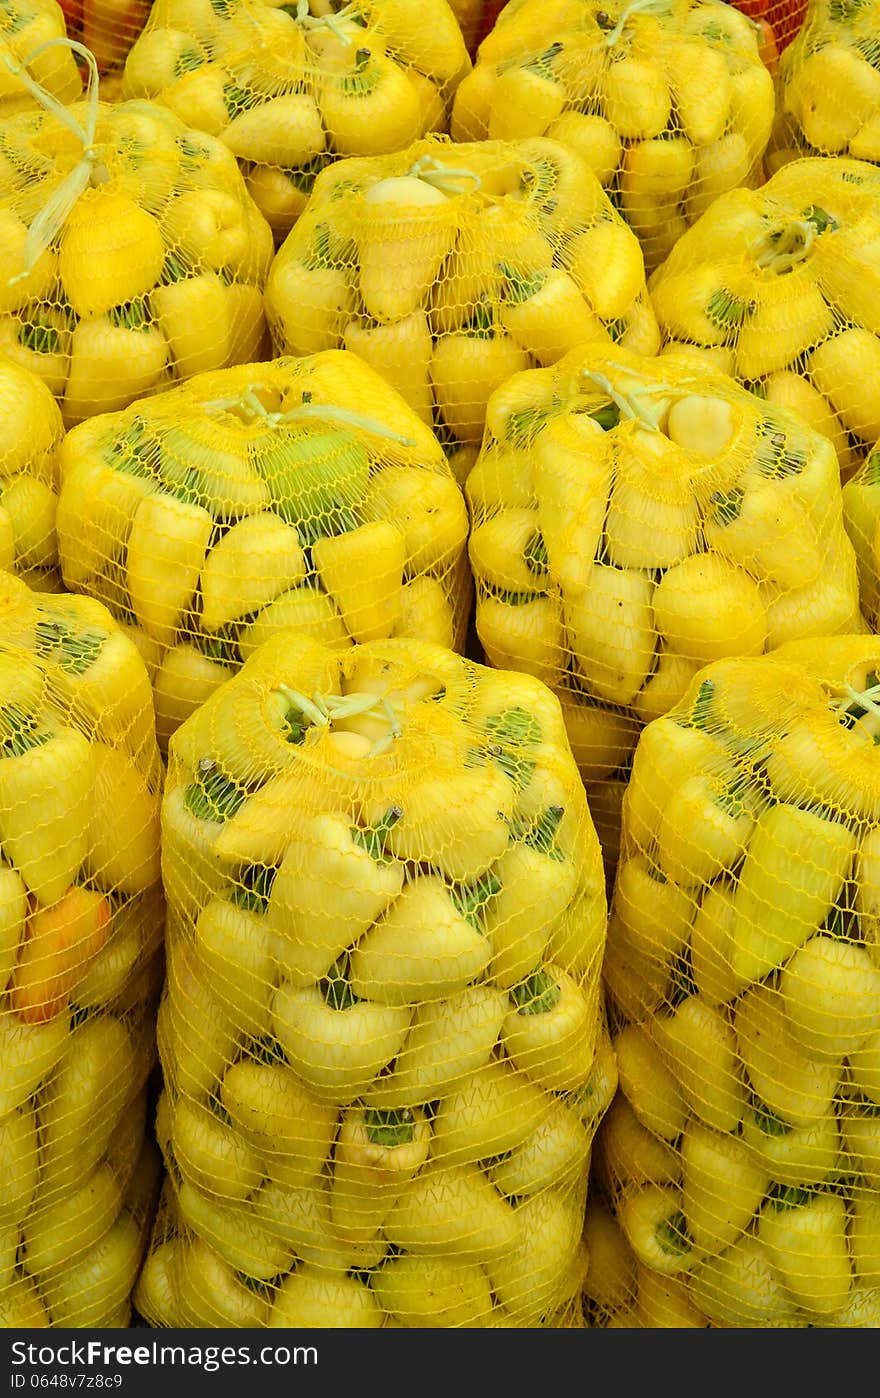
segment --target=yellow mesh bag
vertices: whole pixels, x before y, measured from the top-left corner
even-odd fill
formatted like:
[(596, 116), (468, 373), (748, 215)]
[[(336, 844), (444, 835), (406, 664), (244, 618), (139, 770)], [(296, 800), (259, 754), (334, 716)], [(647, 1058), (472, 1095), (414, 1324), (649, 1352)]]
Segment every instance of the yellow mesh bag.
[(39, 590), (61, 590), (55, 525), (58, 493), (57, 457), (64, 431), (60, 410), (49, 388), (39, 377), (15, 361), (15, 346), (3, 347), (3, 333), (10, 323), (0, 317), (0, 419), (4, 425), (0, 447), (0, 570), (20, 574), (29, 585)]
[(75, 102), (82, 96), (83, 84), (74, 56), (66, 45), (52, 42), (65, 39), (67, 31), (64, 12), (56, 0), (5, 0), (0, 9), (0, 119), (34, 106), (33, 94), (18, 71), (22, 65), (31, 81), (38, 83), (56, 100), (65, 103)]
[(156, 743), (149, 681), (138, 651), (102, 605), (88, 598), (32, 593), (21, 580), (5, 573), (0, 580), (0, 934), (0, 1161), (4, 1180), (0, 1220), (0, 1315), (4, 1326), (104, 1326), (127, 1305), (150, 1225), (149, 1188), (138, 1166), (145, 1142), (146, 1082), (155, 1060), (155, 1015), (163, 973), (164, 902), (160, 876), (159, 786), (162, 770)]
[(554, 366), (515, 375), (490, 398), (484, 443), (465, 485), (471, 524), (468, 548), (476, 591), (475, 629), (489, 664), (535, 674), (559, 695), (573, 751), (592, 799), (599, 794), (606, 855), (613, 865), (615, 834), (627, 762), (641, 727), (679, 702), (698, 667), (727, 655), (755, 655), (793, 638), (862, 629), (855, 554), (845, 531), (837, 461), (829, 442), (792, 412), (757, 398), (725, 375), (665, 353), (650, 359), (615, 350), (599, 354), (592, 345), (573, 351)]
[(731, 188), (759, 183), (774, 113), (774, 82), (761, 60), (754, 24), (722, 0), (638, 0), (598, 7), (586, 0), (528, 0), (507, 4), (479, 48), (473, 71), (464, 77), (453, 100), (449, 131), (457, 141), (550, 136), (571, 145), (587, 161), (641, 241), (648, 270), (656, 266), (716, 195)]
[(218, 140), (191, 129), (166, 109), (146, 102), (103, 103), (99, 98), (94, 58), (74, 43), (90, 64), (91, 82), (86, 100), (63, 107), (37, 86), (40, 105), (0, 121), (0, 300), (4, 342), (15, 344), (18, 359), (44, 379), (58, 399), (66, 427), (200, 372), (258, 358), (265, 331), (261, 294), (273, 251), (271, 231), (247, 193), (234, 157)]
[(168, 972), (157, 1032), (165, 1085), (155, 1128), (174, 1189), (175, 1237), (162, 1226), (137, 1301), (147, 1320), (168, 1325), (476, 1326), (574, 1323), (586, 1257), (581, 1241), (589, 1146), (613, 1088), (599, 980), (606, 905), (599, 848), (556, 699), (533, 677), (495, 672), (429, 642), (378, 639), (339, 653), (288, 630), (269, 640), (172, 735), (163, 805), (163, 877), (169, 903)]
[(726, 370), (770, 402), (795, 409), (807, 423), (833, 440), (845, 479), (880, 435), (880, 263), (875, 252), (880, 171), (866, 162), (831, 156), (805, 158), (785, 164), (758, 191), (738, 190), (720, 196), (680, 241), (649, 282), (652, 303), (666, 337), (698, 347), (700, 357)]
[(57, 518), (61, 567), (67, 587), (97, 596), (131, 627), (152, 663), (158, 734), (163, 748), (175, 727), (269, 635), (291, 625), (336, 648), (389, 635), (414, 636), (463, 649), (472, 594), (466, 554), (467, 506), (436, 438), (380, 375), (347, 351), (331, 351), (301, 359), (281, 359), (198, 376), (190, 382), (74, 428), (66, 436), (58, 462), (62, 479)]
[(462, 480), (481, 440), (488, 396), (513, 373), (552, 362), (589, 337), (654, 354), (661, 342), (645, 289), (644, 263), (638, 241), (613, 208), (582, 156), (553, 140), (453, 142), (434, 136), (392, 156), (342, 162), (317, 177), (308, 208), (275, 256), (267, 283), (266, 310), (277, 352), (307, 353), (342, 344), (384, 373), (420, 416), (441, 432), (457, 476)]
[(777, 73), (778, 96), (777, 117), (768, 150), (767, 164), (770, 171), (799, 156), (845, 156), (872, 162), (880, 161), (880, 44), (877, 37), (880, 8), (871, 0), (811, 0), (797, 35), (780, 57)]
[(299, 0), (283, 8), (260, 0), (225, 0), (213, 6), (206, 0), (156, 0), (146, 27), (125, 61), (123, 94), (154, 99), (166, 105), (188, 123), (220, 138), (239, 159), (249, 191), (281, 241), (304, 208), (317, 171), (342, 156), (374, 156), (405, 148), (428, 131), (448, 129), (448, 107), (456, 86), (471, 64), (461, 31), (447, 0), (433, 0), (428, 11), (421, 0), (363, 0), (344, 6), (325, 0)]
[[(878, 1050), (880, 1043), (880, 956), (877, 933), (880, 778), (876, 742), (880, 726), (880, 640), (865, 634), (790, 642), (770, 655), (717, 661), (699, 672), (680, 705), (644, 728), (623, 806), (623, 851), (614, 894), (603, 973), (619, 1075), (619, 1092), (598, 1130), (594, 1160), (597, 1209), (585, 1232), (602, 1238), (604, 1264), (590, 1269), (585, 1288), (594, 1324), (875, 1327), (880, 1315), (880, 1160)], [(638, 1319), (646, 1308), (683, 1318)]]

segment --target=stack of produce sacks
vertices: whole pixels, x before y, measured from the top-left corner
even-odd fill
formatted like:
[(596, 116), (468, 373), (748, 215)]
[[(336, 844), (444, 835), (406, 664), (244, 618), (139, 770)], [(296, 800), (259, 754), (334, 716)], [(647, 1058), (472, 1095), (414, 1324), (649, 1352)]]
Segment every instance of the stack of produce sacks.
[(23, 67), (26, 79), (39, 84), (52, 99), (62, 103), (74, 102), (82, 96), (83, 84), (77, 64), (69, 46), (63, 42), (67, 36), (65, 13), (55, 0), (15, 0), (0, 7), (0, 119), (19, 111), (33, 108), (35, 104), (30, 86), (18, 70)]
[(466, 553), (467, 509), (436, 437), (379, 374), (347, 351), (330, 351), (301, 359), (285, 358), (196, 376), (191, 382), (72, 428), (61, 447), (57, 529), (64, 584), (97, 597), (134, 630), (154, 669), (157, 730), (162, 748), (178, 724), (268, 636), (292, 625), (336, 649), (387, 636), (414, 636), (459, 649), (464, 645), (472, 591)]
[(600, 985), (606, 906), (599, 845), (555, 697), (533, 677), (494, 672), (430, 642), (375, 640), (339, 653), (288, 629), (269, 639), (172, 736), (162, 813), (163, 877), (169, 906), (168, 971), (157, 1036), (165, 1084), (156, 1126), (174, 1192), (139, 1286), (136, 1304), (150, 1323), (169, 1326), (518, 1326), (575, 1324), (586, 1257), (581, 1241), (589, 1154), (597, 1119), (608, 1103), (609, 1071)]
[(266, 286), (266, 311), (276, 352), (301, 354), (342, 345), (376, 367), (401, 392), (420, 417), (440, 430), (459, 480), (477, 455), (490, 393), (514, 373), (552, 363), (573, 346), (591, 338), (654, 354), (661, 341), (646, 292), (644, 263), (637, 239), (616, 212), (584, 159), (558, 141), (545, 139), (459, 143), (433, 136), (396, 155), (339, 162), (317, 176), (308, 207), (275, 256)]
[(680, 1317), (648, 1323), (772, 1328), (779, 1326), (877, 1326), (880, 1315), (880, 959), (878, 920), (880, 639), (859, 635), (789, 643), (770, 655), (720, 661), (701, 670), (679, 705), (643, 730), (624, 803), (623, 850), (609, 923), (604, 972), (620, 1090), (598, 1133), (594, 1158), (597, 1210), (585, 1231), (600, 1239), (604, 1262), (585, 1281), (595, 1324), (639, 1324), (640, 1296)]
[(561, 699), (568, 733), (612, 865), (615, 829), (630, 755), (642, 726), (679, 702), (698, 667), (724, 656), (755, 655), (792, 639), (862, 629), (855, 553), (845, 531), (837, 459), (828, 440), (786, 409), (760, 400), (725, 375), (668, 354), (649, 358), (587, 346), (573, 351), (554, 366), (513, 376), (489, 401), (484, 443), (465, 487), (471, 521), (469, 552), (476, 590), (476, 630), (489, 664), (535, 674)]
[(880, 7), (876, 0), (810, 0), (801, 28), (780, 59), (777, 72), (778, 95), (777, 115), (766, 158), (771, 171), (789, 160), (808, 155), (845, 156), (873, 162), (880, 160), (880, 40), (878, 34)]
[(730, 373), (767, 401), (789, 407), (834, 443), (845, 479), (880, 435), (880, 254), (878, 250), (880, 171), (866, 162), (836, 157), (812, 157), (786, 163), (757, 191), (740, 189), (720, 196), (685, 235), (649, 282), (652, 302), (666, 338), (694, 346), (698, 357)]
[(124, 66), (123, 95), (156, 99), (189, 123), (221, 139), (239, 159), (249, 191), (281, 241), (305, 206), (316, 172), (339, 157), (375, 155), (403, 149), (428, 131), (448, 129), (448, 106), (459, 80), (472, 67), (462, 33), (447, 0), (432, 0), (429, 16), (421, 0), (364, 0), (356, 6), (337, 7), (325, 0), (298, 0), (280, 7), (267, 0), (226, 0), (221, 6), (195, 5), (189, 0), (156, 0), (143, 33), (131, 50)]
[(162, 106), (144, 102), (106, 103), (100, 100), (94, 59), (87, 49), (67, 44), (86, 58), (91, 80), (85, 100), (63, 107), (35, 84), (33, 109), (0, 119), (0, 301), (4, 341), (19, 344), (19, 359), (42, 378), (58, 398), (67, 427), (101, 412), (119, 409), (137, 397), (206, 370), (257, 358), (264, 340), (262, 290), (273, 252), (272, 232), (247, 193), (234, 157), (221, 142), (192, 129)]
[(159, 1156), (146, 1137), (147, 1079), (155, 1060), (155, 1014), (163, 971), (164, 901), (160, 877), (160, 760), (156, 744), (149, 679), (137, 649), (101, 604), (89, 598), (34, 593), (19, 579), (4, 573), (0, 579), (0, 977), (0, 1154), (4, 1187), (0, 1213), (0, 1317), (5, 1327), (127, 1325), (131, 1292), (145, 1246), (158, 1184)]
[[(3, 427), (0, 442), (0, 570), (20, 574), (30, 586), (39, 591), (58, 591), (61, 587), (55, 526), (58, 494), (58, 453), (65, 432), (60, 411), (51, 392), (42, 380), (16, 361), (16, 345), (0, 350), (0, 421)], [(0, 319), (0, 338), (5, 324)]]
[(529, 0), (507, 5), (480, 46), (474, 68), (461, 82), (453, 102), (449, 131), (457, 141), (548, 136), (567, 143), (587, 161), (641, 241), (648, 269), (653, 269), (718, 193), (737, 187), (761, 183), (762, 159), (774, 118), (774, 83), (761, 58), (755, 25), (722, 0), (617, 0), (599, 8), (589, 0)]

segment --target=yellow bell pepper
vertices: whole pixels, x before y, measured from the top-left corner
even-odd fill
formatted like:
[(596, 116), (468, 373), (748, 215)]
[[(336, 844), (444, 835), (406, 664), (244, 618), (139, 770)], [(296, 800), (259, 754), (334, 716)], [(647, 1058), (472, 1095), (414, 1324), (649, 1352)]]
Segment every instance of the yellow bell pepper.
[(170, 1267), (175, 1308), (175, 1323), (192, 1328), (219, 1328), (266, 1327), (269, 1315), (269, 1304), (265, 1295), (246, 1286), (234, 1269), (197, 1235), (178, 1240)]
[(150, 313), (142, 300), (135, 300), (100, 315), (80, 320), (71, 334), (69, 371), (61, 407), (66, 427), (74, 426), (89, 417), (123, 408), (158, 384), (168, 363), (169, 346), (167, 340), (150, 318)]
[(351, 985), (357, 996), (393, 1006), (411, 1005), (427, 999), (441, 999), (460, 990), (488, 967), (492, 949), (467, 904), (455, 891), (451, 892), (438, 875), (426, 874), (410, 880), (399, 895), (364, 934), (351, 953)]
[(855, 1059), (863, 1042), (880, 1028), (880, 970), (873, 964), (866, 947), (819, 932), (799, 947), (787, 961), (780, 976), (779, 988), (791, 1032), (803, 1052), (810, 1057), (837, 1061), (845, 1055)]
[(681, 1193), (673, 1187), (647, 1184), (640, 1187), (627, 1186), (617, 1204), (617, 1215), (628, 1242), (636, 1256), (645, 1266), (664, 1275), (677, 1275), (694, 1268), (699, 1256), (689, 1233)]
[(636, 1260), (614, 1215), (597, 1192), (590, 1190), (588, 1197), (584, 1222), (584, 1239), (591, 1259), (584, 1281), (584, 1295), (597, 1307), (606, 1312), (625, 1306), (636, 1292)]
[(599, 423), (589, 413), (551, 418), (536, 435), (531, 445), (533, 487), (550, 576), (564, 592), (576, 594), (589, 586), (590, 572), (602, 534), (612, 476), (612, 464), (606, 437)]
[(226, 1069), (220, 1088), (220, 1100), (237, 1131), (260, 1156), (269, 1179), (285, 1189), (303, 1188), (315, 1183), (329, 1157), (337, 1122), (337, 1114), (334, 1108), (315, 1097), (286, 1065), (242, 1057)]
[(830, 1192), (810, 1194), (805, 1191), (782, 1191), (765, 1205), (758, 1220), (757, 1235), (783, 1282), (798, 1303), (814, 1315), (831, 1315), (845, 1307), (852, 1285), (852, 1269), (847, 1242), (847, 1212), (843, 1195)]
[(640, 570), (610, 567), (605, 563), (591, 563), (587, 569), (583, 591), (564, 594), (564, 617), (578, 671), (589, 691), (609, 703), (623, 705), (631, 703), (651, 671), (657, 640), (653, 608), (654, 585), (649, 576)]
[(598, 1034), (598, 1007), (594, 997), (572, 977), (557, 966), (548, 962), (509, 990), (512, 1005), (502, 1026), (501, 1040), (510, 1059), (516, 1066), (545, 1088), (556, 1091), (572, 1091), (584, 1084), (592, 1066)]
[(499, 1155), (514, 1149), (535, 1132), (550, 1110), (550, 1100), (545, 1092), (525, 1074), (519, 1071), (503, 1058), (493, 1058), (481, 1068), (474, 1071), (456, 1088), (450, 1091), (440, 1100), (434, 1120), (434, 1131), (431, 1156), (446, 1166), (475, 1162)]
[(436, 1257), (421, 1257), (403, 1253), (389, 1259), (376, 1273), (372, 1288), (383, 1311), (408, 1328), (482, 1328), (493, 1312), (493, 1294), (484, 1269), (479, 1265)]
[(142, 1076), (133, 1036), (122, 1021), (110, 1014), (91, 1016), (71, 1031), (56, 1069), (51, 1089), (46, 1091), (40, 1109), (43, 1179), (60, 1193), (90, 1173), (104, 1155)]
[(359, 261), (359, 286), (366, 312), (381, 323), (400, 321), (426, 304), (430, 287), (437, 279), (441, 265), (453, 246), (456, 238), (455, 205), (441, 189), (411, 173), (381, 179), (368, 186), (361, 197), (354, 219)]
[(110, 1165), (104, 1162), (72, 1191), (58, 1198), (51, 1193), (43, 1199), (39, 1190), (33, 1208), (23, 1227), (22, 1236), (27, 1272), (38, 1282), (43, 1281), (87, 1251), (107, 1232), (120, 1212), (124, 1199), (122, 1185)]
[(512, 1249), (516, 1241), (517, 1229), (513, 1212), (481, 1170), (472, 1165), (447, 1166), (441, 1161), (431, 1161), (404, 1185), (383, 1223), (384, 1236), (394, 1245), (415, 1256), (442, 1256), (474, 1263), (497, 1258)]
[(34, 716), (11, 708), (4, 711), (2, 754), (0, 761), (0, 831), (6, 856), (18, 869), (33, 896), (44, 908), (57, 903), (66, 893), (80, 869), (88, 851), (88, 807), (93, 798), (94, 765), (92, 747), (80, 730), (53, 722), (48, 725), (39, 723)]
[(513, 1209), (518, 1233), (515, 1249), (485, 1263), (496, 1300), (516, 1325), (523, 1327), (537, 1324), (579, 1293), (588, 1261), (581, 1245), (583, 1222), (583, 1203), (577, 1191), (547, 1190), (526, 1197)]
[(658, 1017), (653, 1021), (652, 1034), (680, 1085), (683, 1096), (694, 1116), (719, 1132), (735, 1132), (746, 1109), (746, 1090), (740, 1074), (736, 1039), (732, 1027), (719, 1010), (707, 1004), (698, 996), (690, 996), (680, 1003), (669, 1017)]
[(184, 613), (195, 590), (204, 565), (214, 525), (213, 517), (202, 506), (160, 491), (143, 499), (132, 519), (126, 547), (126, 580), (135, 616), (146, 632), (165, 645), (173, 645)]
[(4, 861), (0, 861), (0, 991), (6, 989), (17, 959), (20, 945), (24, 936), (28, 909), (28, 895), (27, 888), (19, 872)]
[[(424, 422), (431, 426), (433, 419), (433, 397), (429, 373), (433, 342), (427, 316), (423, 310), (415, 308), (408, 314), (387, 324), (351, 321), (344, 328), (341, 342), (344, 349), (357, 355), (383, 375)], [(395, 293), (402, 295), (399, 275), (393, 279)], [(386, 302), (393, 288), (389, 287), (385, 289)], [(390, 269), (386, 269), (386, 277), (391, 281)], [(408, 271), (414, 270), (410, 261)]]
[(431, 1134), (430, 1121), (421, 1108), (374, 1108), (357, 1105), (343, 1111), (335, 1144), (330, 1195), (331, 1218), (334, 1226), (344, 1240), (354, 1243), (368, 1243), (381, 1228), (399, 1197), (427, 1159)]
[(168, 950), (167, 991), (158, 1010), (157, 1033), (161, 1056), (166, 1065), (165, 1072), (169, 1084), (196, 1100), (206, 1101), (237, 1051), (239, 1032), (228, 1007), (211, 987), (208, 971), (188, 946), (174, 947), (173, 938)]
[(339, 962), (319, 984), (301, 989), (282, 980), (272, 997), (272, 1028), (292, 1067), (322, 1100), (348, 1104), (365, 1093), (381, 1071), (400, 1051), (412, 1018), (412, 1009), (405, 1005), (383, 1004), (355, 996), (345, 964)]
[(779, 1274), (762, 1242), (751, 1233), (746, 1233), (717, 1257), (710, 1257), (694, 1270), (688, 1279), (690, 1292), (699, 1307), (715, 1324), (736, 1327), (776, 1328), (796, 1325), (801, 1314), (791, 1293)]
[(266, 281), (265, 302), (267, 317), (277, 352), (301, 355), (314, 354), (341, 346), (345, 328), (356, 311), (355, 294), (347, 269), (333, 261), (328, 227), (319, 223), (312, 234), (312, 242), (304, 244), (304, 234), (298, 226), (273, 261)]
[(729, 1133), (714, 1130), (700, 1121), (690, 1120), (681, 1140), (682, 1166), (681, 1198), (689, 1235), (698, 1251), (708, 1255), (720, 1253), (745, 1231), (761, 1205), (769, 1185), (768, 1175), (755, 1161), (744, 1143)]
[(621, 860), (618, 867), (614, 891), (614, 911), (617, 923), (623, 928), (628, 948), (640, 959), (661, 964), (668, 970), (685, 947), (694, 913), (693, 901), (687, 892), (676, 883), (667, 880), (645, 855), (639, 853)]
[(235, 112), (217, 133), (238, 159), (254, 164), (289, 168), (305, 164), (323, 153), (327, 146), (327, 137), (317, 103), (311, 93), (303, 90), (282, 93)]
[(489, 1168), (490, 1178), (501, 1193), (509, 1197), (519, 1197), (551, 1188), (565, 1189), (575, 1187), (588, 1165), (593, 1136), (577, 1113), (561, 1100), (550, 1112), (531, 1136)]
[(506, 291), (499, 310), (500, 322), (517, 343), (543, 366), (551, 365), (569, 351), (585, 341), (603, 336), (603, 327), (598, 317), (588, 304), (576, 279), (560, 268), (537, 272), (529, 279), (503, 267), (506, 278)]
[(180, 726), (229, 676), (229, 670), (191, 645), (178, 644), (167, 650), (163, 656), (154, 681), (154, 698), (156, 721), (156, 736), (162, 751), (166, 752), (171, 738)]
[(527, 832), (523, 840), (510, 845), (493, 866), (493, 874), (501, 886), (486, 909), (485, 928), (492, 947), (492, 956), (489, 968), (493, 982), (507, 990), (528, 976), (541, 961), (557, 924), (574, 902), (578, 880), (578, 867), (553, 841), (553, 825), (557, 808), (548, 808), (542, 825), (540, 821)]
[(736, 773), (732, 763), (730, 771), (716, 770), (710, 776), (703, 774), (687, 777), (672, 795), (659, 815), (656, 834), (657, 846), (654, 857), (661, 874), (688, 890), (696, 889), (739, 864), (752, 832), (759, 795), (749, 790), (744, 779)]
[[(201, 909), (195, 922), (193, 941), (196, 955), (209, 974), (213, 991), (228, 1013), (234, 1016), (240, 1030), (257, 1039), (267, 1032), (271, 997), (276, 967), (272, 934), (262, 918), (250, 910), (250, 890), (238, 888), (229, 901), (215, 897)], [(259, 873), (254, 880), (259, 885)]]
[(606, 1193), (613, 1197), (622, 1185), (628, 1182), (638, 1186), (643, 1184), (672, 1185), (681, 1181), (681, 1158), (677, 1151), (640, 1122), (626, 1096), (621, 1091), (613, 1099), (600, 1124), (596, 1137), (594, 1155), (597, 1177)]
[(57, 269), (68, 302), (79, 317), (99, 317), (114, 308), (133, 301), (151, 291), (159, 280), (165, 256), (165, 243), (157, 219), (127, 196), (103, 184), (85, 190), (66, 219), (61, 235)]
[(416, 1007), (408, 1034), (390, 1073), (382, 1074), (363, 1096), (367, 1105), (388, 1108), (397, 1108), (438, 1099), (461, 1087), (471, 1073), (487, 1064), (498, 1038), (508, 1005), (507, 997), (492, 985), (477, 983), (441, 1000), (426, 1000)]
[(316, 538), (312, 548), (314, 564), (324, 587), (333, 600), (352, 638), (359, 643), (390, 636), (398, 623), (404, 570), (407, 565), (405, 537), (401, 530), (389, 520), (377, 520), (359, 526), (346, 533)]
[(169, 257), (165, 263), (165, 280), (151, 291), (150, 302), (158, 328), (168, 344), (170, 360), (177, 378), (182, 380), (226, 366), (230, 361), (232, 322), (230, 289), (215, 271), (202, 271), (188, 276), (181, 265)]
[(666, 128), (671, 110), (671, 95), (664, 74), (654, 63), (635, 58), (622, 57), (607, 67), (601, 86), (602, 113), (622, 138), (645, 139), (657, 136)]
[(261, 1183), (263, 1172), (258, 1155), (242, 1137), (208, 1106), (200, 1104), (187, 1097), (179, 1097), (173, 1106), (170, 1143), (175, 1161), (183, 1177), (208, 1194), (228, 1201), (245, 1199)]
[(260, 1226), (245, 1211), (235, 1211), (198, 1190), (186, 1179), (175, 1191), (177, 1209), (182, 1223), (209, 1244), (222, 1260), (242, 1275), (266, 1283), (289, 1270), (294, 1260), (292, 1248)]
[(793, 1126), (776, 1115), (762, 1103), (745, 1111), (742, 1124), (742, 1138), (757, 1166), (774, 1182), (781, 1185), (801, 1188), (821, 1185), (839, 1173), (841, 1164), (841, 1138), (837, 1116), (832, 1108), (805, 1126)]
[(133, 761), (122, 750), (95, 742), (92, 746), (93, 779), (92, 802), (88, 820), (89, 846), (86, 863), (96, 882), (110, 893), (134, 895), (159, 882), (160, 873), (159, 832), (159, 797)]
[(266, 1328), (289, 1329), (293, 1328), (368, 1329), (381, 1327), (384, 1322), (383, 1312), (371, 1288), (353, 1276), (332, 1275), (315, 1266), (304, 1264), (287, 1276), (275, 1292)]
[(369, 518), (375, 516), (392, 520), (404, 534), (408, 570), (411, 574), (446, 567), (461, 551), (468, 535), (467, 510), (460, 489), (445, 471), (418, 471), (409, 466), (398, 466), (388, 463), (370, 482), (371, 490), (364, 508)]
[(23, 1105), (51, 1074), (64, 1051), (69, 1032), (69, 1018), (60, 1014), (45, 1022), (28, 1023), (6, 1008), (0, 1014), (0, 1045), (3, 1055), (0, 1071), (0, 1118)]
[(666, 1141), (675, 1142), (683, 1131), (688, 1117), (688, 1106), (677, 1077), (671, 1072), (653, 1039), (650, 1027), (630, 1022), (612, 1035), (612, 1042), (617, 1059), (620, 1090), (627, 1099), (640, 1123)]
[(418, 94), (405, 69), (371, 41), (371, 47), (350, 45), (350, 57), (342, 71), (326, 71), (321, 75), (316, 94), (322, 119), (336, 151), (345, 156), (373, 156), (404, 149), (421, 135), (421, 106)]
[(305, 561), (296, 529), (271, 512), (253, 514), (237, 522), (207, 554), (200, 576), (201, 607), (200, 622), (205, 631), (215, 631), (272, 601), (282, 591), (301, 582), (306, 576)]
[(840, 1062), (811, 1059), (803, 1053), (791, 1034), (787, 1018), (777, 992), (770, 985), (754, 985), (740, 997), (734, 1009), (733, 1020), (740, 1055), (753, 1090), (770, 1111), (794, 1127), (810, 1126), (826, 1116), (836, 1093), (841, 1069)]
[(27, 1215), (37, 1189), (40, 1168), (39, 1147), (37, 1135), (37, 1118), (31, 1104), (25, 1104), (18, 1110), (8, 1114), (0, 1122), (0, 1163), (3, 1169), (5, 1185), (3, 1205), (0, 1214), (3, 1226), (14, 1226), (16, 1231)]
[[(278, 937), (278, 955), (286, 978), (294, 985), (307, 986), (326, 974), (342, 952), (370, 934), (369, 930), (402, 892), (404, 877), (402, 865), (387, 856), (383, 845), (389, 829), (401, 812), (392, 806), (378, 826), (361, 828), (347, 816), (322, 810), (298, 823), (270, 889), (266, 920)], [(371, 986), (369, 998), (381, 998)]]
[(759, 814), (737, 884), (733, 937), (733, 970), (741, 987), (761, 979), (810, 938), (836, 900), (858, 844), (856, 834), (840, 823), (829, 821), (818, 813), (781, 802)]
[(529, 355), (511, 336), (482, 327), (486, 317), (478, 313), (473, 328), (439, 336), (435, 341), (430, 370), (436, 406), (445, 424), (460, 443), (481, 442), (488, 402), (495, 390), (514, 374), (528, 369), (532, 363)]

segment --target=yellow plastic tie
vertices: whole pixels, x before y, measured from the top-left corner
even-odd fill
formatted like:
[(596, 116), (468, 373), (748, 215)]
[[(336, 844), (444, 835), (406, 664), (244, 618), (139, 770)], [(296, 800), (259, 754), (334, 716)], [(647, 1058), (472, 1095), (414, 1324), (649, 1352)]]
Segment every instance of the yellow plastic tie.
[(750, 253), (757, 267), (779, 274), (786, 272), (806, 258), (812, 249), (817, 233), (813, 223), (807, 220), (792, 220), (775, 239), (771, 233), (763, 235), (753, 246)]
[[(30, 225), (24, 249), (25, 269), (8, 279), (7, 285), (12, 286), (29, 275), (41, 255), (59, 233), (76, 202), (87, 187), (109, 180), (109, 173), (100, 160), (100, 152), (94, 145), (99, 103), (99, 76), (96, 61), (91, 51), (77, 41), (58, 37), (46, 41), (33, 50), (21, 63), (17, 63), (4, 53), (3, 60), (8, 70), (16, 76), (46, 111), (55, 116), (82, 142), (83, 152), (78, 162), (52, 194)], [(26, 66), (46, 51), (57, 46), (67, 47), (86, 61), (89, 73), (85, 97), (87, 108), (85, 125), (81, 126), (68, 109), (26, 73)]]
[(368, 756), (376, 756), (386, 751), (402, 733), (402, 727), (395, 711), (389, 700), (367, 692), (346, 695), (324, 694), (314, 694), (310, 697), (289, 686), (282, 684), (276, 690), (293, 704), (316, 726), (330, 727), (333, 722), (363, 714), (387, 720), (389, 732), (374, 743)]
[(396, 432), (381, 422), (351, 410), (331, 404), (304, 402), (282, 413), (268, 410), (258, 396), (257, 390), (264, 385), (250, 384), (238, 396), (206, 400), (201, 404), (203, 411), (213, 416), (223, 412), (234, 411), (251, 415), (254, 420), (259, 420), (268, 428), (276, 428), (304, 419), (328, 419), (350, 425), (405, 446), (417, 446), (415, 439)]
[(456, 181), (469, 180), (473, 183), (473, 192), (479, 191), (482, 183), (480, 175), (470, 168), (447, 166), (429, 154), (424, 154), (417, 159), (404, 174), (418, 178), (446, 193), (463, 193)]
[(633, 14), (644, 11), (668, 9), (668, 0), (633, 0), (630, 4), (623, 9), (614, 27), (605, 35), (605, 42), (608, 47), (613, 46), (620, 38), (627, 22)]

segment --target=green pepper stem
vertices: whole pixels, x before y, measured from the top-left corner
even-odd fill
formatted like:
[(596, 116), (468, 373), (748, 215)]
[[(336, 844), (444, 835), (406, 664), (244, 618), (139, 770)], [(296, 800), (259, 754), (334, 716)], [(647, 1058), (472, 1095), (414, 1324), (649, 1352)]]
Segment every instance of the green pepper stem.
[(545, 970), (539, 968), (527, 978), (510, 989), (509, 994), (516, 1005), (518, 1013), (530, 1015), (547, 1013), (553, 1010), (558, 1003), (561, 995), (561, 988), (556, 980)]
[(364, 1126), (371, 1143), (391, 1148), (411, 1143), (415, 1133), (415, 1122), (412, 1110), (408, 1108), (387, 1109), (368, 1107), (364, 1109)]

